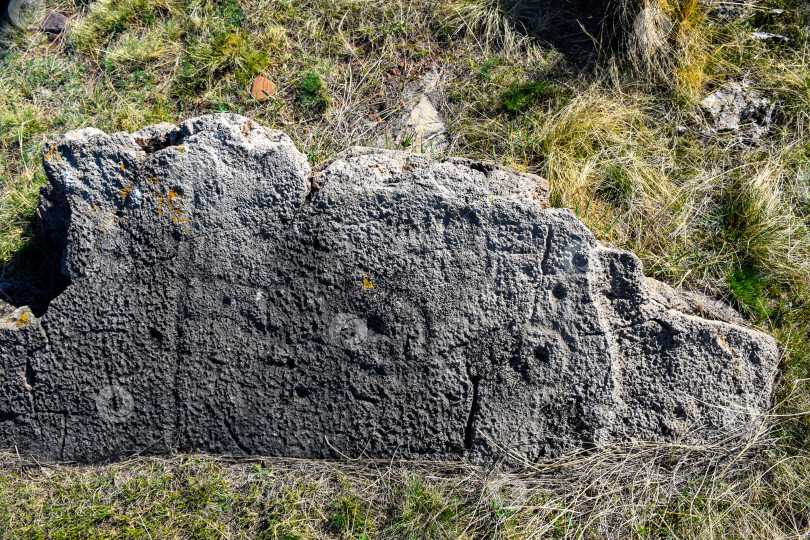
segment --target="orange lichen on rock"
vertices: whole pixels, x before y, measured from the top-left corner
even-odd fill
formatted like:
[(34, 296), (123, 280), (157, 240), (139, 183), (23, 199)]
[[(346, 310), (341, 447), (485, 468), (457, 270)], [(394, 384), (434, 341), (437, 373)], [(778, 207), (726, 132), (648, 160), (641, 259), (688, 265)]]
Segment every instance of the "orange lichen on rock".
[(169, 189), (168, 193), (165, 195), (156, 191), (150, 195), (157, 198), (158, 214), (162, 216), (164, 207), (165, 208), (176, 224), (179, 221), (187, 221), (189, 218), (177, 218), (183, 213), (182, 208), (182, 201), (186, 198), (181, 196), (173, 189)]
[(17, 316), (12, 315), (1, 320), (0, 321), (0, 327), (14, 328), (18, 328), (29, 324), (33, 322), (34, 318), (31, 313), (26, 311), (21, 314)]

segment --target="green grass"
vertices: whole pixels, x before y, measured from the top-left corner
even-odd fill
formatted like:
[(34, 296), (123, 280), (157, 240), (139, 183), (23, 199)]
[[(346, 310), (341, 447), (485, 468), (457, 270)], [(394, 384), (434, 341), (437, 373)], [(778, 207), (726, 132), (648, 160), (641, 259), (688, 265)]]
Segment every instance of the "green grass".
[(503, 97), (503, 105), (506, 111), (513, 113), (518, 113), (528, 109), (530, 105), (544, 98), (548, 95), (549, 84), (546, 82), (534, 82), (530, 83), (513, 83)]
[[(700, 536), (723, 538), (785, 537), (807, 533), (810, 510), (810, 384), (810, 166), (810, 31), (810, 10), (799, 0), (764, 0), (748, 19), (723, 21), (707, 15), (696, 0), (660, 0), (657, 5), (673, 29), (658, 47), (641, 50), (637, 41), (613, 42), (593, 34), (596, 52), (574, 54), (529, 37), (543, 32), (543, 20), (527, 17), (532, 1), (456, 0), (450, 3), (353, 0), (101, 0), (47, 0), (46, 7), (66, 11), (73, 19), (70, 35), (55, 40), (28, 29), (12, 31), (0, 56), (0, 256), (4, 272), (23, 271), (26, 250), (34, 249), (31, 225), (43, 176), (38, 150), (57, 133), (90, 125), (112, 132), (219, 111), (233, 111), (288, 133), (314, 164), (351, 145), (385, 140), (390, 120), (401, 110), (401, 89), (429, 68), (442, 68), (445, 80), (440, 107), (450, 126), (450, 154), (494, 161), (548, 178), (555, 206), (570, 208), (603, 242), (631, 250), (643, 260), (648, 276), (724, 299), (778, 340), (785, 351), (771, 441), (757, 456), (757, 464), (732, 474), (675, 478), (643, 461), (634, 462), (636, 476), (580, 474), (581, 480), (554, 483), (535, 477), (484, 480), (466, 469), (435, 480), (435, 468), (382, 467), (378, 476), (357, 473), (354, 466), (311, 464), (313, 471), (272, 465), (239, 464), (202, 457), (139, 460), (110, 467), (19, 470), (10, 456), (0, 472), (0, 538), (91, 537), (278, 538), (570, 537), (679, 538)], [(699, 101), (720, 84), (745, 78), (779, 105), (778, 121), (769, 137), (753, 145), (740, 145), (733, 134), (705, 135)], [(277, 83), (277, 94), (260, 103), (249, 96), (250, 82), (258, 74)], [(783, 44), (751, 40), (751, 31), (776, 32), (790, 38)]]
[(299, 95), (301, 103), (306, 107), (316, 112), (322, 113), (329, 107), (330, 99), (320, 75), (314, 71), (310, 71), (302, 76), (299, 86)]
[(686, 469), (687, 474), (673, 475), (669, 465), (655, 464), (657, 457), (688, 453), (694, 449), (636, 448), (633, 453), (599, 453), (556, 463), (557, 479), (530, 472), (519, 475), (495, 474), (462, 465), (389, 461), (329, 462), (274, 459), (254, 460), (204, 456), (145, 457), (107, 466), (86, 467), (43, 464), (22, 460), (15, 454), (0, 454), (0, 538), (103, 538), (108, 539), (159, 538), (360, 539), (489, 538), (696, 538), (747, 538), (780, 537), (779, 532), (807, 530), (810, 507), (810, 486), (806, 484), (807, 464), (788, 457), (755, 474), (742, 475), (746, 462), (708, 477), (702, 469)]

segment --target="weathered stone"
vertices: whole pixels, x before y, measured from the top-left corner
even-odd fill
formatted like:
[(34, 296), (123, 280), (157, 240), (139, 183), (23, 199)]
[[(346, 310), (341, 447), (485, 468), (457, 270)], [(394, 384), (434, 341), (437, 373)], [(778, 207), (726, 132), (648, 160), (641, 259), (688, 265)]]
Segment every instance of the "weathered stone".
[(786, 36), (779, 34), (768, 32), (752, 32), (751, 36), (754, 40), (767, 42), (772, 43), (788, 43), (790, 40)]
[(712, 128), (717, 131), (740, 131), (752, 139), (760, 139), (769, 133), (775, 110), (775, 104), (769, 99), (762, 96), (747, 83), (730, 82), (720, 87), (704, 99), (700, 104), (709, 114), (713, 123)]
[(746, 0), (700, 0), (700, 3), (704, 5), (709, 14), (721, 19), (742, 21), (750, 17), (754, 10), (758, 8), (758, 1)]
[(735, 433), (745, 437), (769, 406), (777, 349), (773, 339), (743, 326), (695, 317), (675, 291), (644, 278), (640, 261), (630, 252), (603, 247), (569, 211), (548, 208), (548, 185), (542, 178), (460, 158), (434, 162), (423, 155), (355, 147), (312, 170), (287, 136), (235, 115), (219, 114), (184, 121), (171, 145), (138, 143), (132, 135), (82, 130), (47, 146), (44, 162), (50, 183), (41, 194), (42, 227), (63, 244), (62, 270), (72, 283), (49, 304), (46, 314), (0, 330), (0, 441), (19, 450), (64, 460), (99, 461), (141, 452), (190, 451), (306, 457), (364, 456), (486, 460), (507, 451), (528, 461), (620, 440), (700, 441)]
[(41, 0), (7, 0), (0, 4), (0, 30), (4, 29), (9, 23), (12, 27), (23, 28), (28, 26), (35, 20), (35, 16), (41, 4)]
[(2, 302), (0, 305), (0, 324), (0, 328), (17, 328), (30, 324), (34, 319), (34, 315), (26, 305), (12, 310), (5, 309), (8, 305)]
[[(393, 141), (395, 146), (401, 148), (406, 147), (420, 150), (432, 154), (441, 154), (446, 150), (449, 144), (446, 125), (433, 102), (438, 102), (441, 79), (441, 74), (435, 70), (431, 70), (416, 81), (406, 87), (403, 92), (402, 101), (402, 114), (395, 118), (392, 124)], [(377, 141), (382, 145), (384, 140)]]
[(0, 317), (1, 317), (14, 311), (16, 308), (13, 306), (4, 301), (0, 298)]
[(64, 14), (54, 11), (48, 14), (36, 27), (39, 31), (51, 34), (58, 34), (64, 31), (67, 25), (68, 19)]

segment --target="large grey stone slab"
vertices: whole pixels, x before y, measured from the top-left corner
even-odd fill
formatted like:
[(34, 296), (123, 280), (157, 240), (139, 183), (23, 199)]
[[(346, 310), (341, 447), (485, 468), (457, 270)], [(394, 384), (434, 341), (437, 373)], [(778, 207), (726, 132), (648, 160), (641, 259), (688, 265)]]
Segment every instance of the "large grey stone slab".
[(733, 433), (746, 438), (769, 405), (778, 350), (772, 338), (738, 324), (701, 318), (676, 291), (644, 277), (639, 259), (629, 252), (603, 247), (569, 211), (547, 208), (548, 184), (539, 177), (461, 158), (435, 162), (422, 155), (355, 147), (312, 170), (287, 136), (235, 115), (221, 114), (143, 130), (134, 135), (88, 129), (72, 132), (45, 148), (44, 161), (49, 182), (40, 199), (41, 228), (61, 251), (62, 272), (71, 282), (39, 318), (17, 309), (0, 329), (0, 445), (51, 458), (94, 463), (139, 452), (193, 451), (308, 457), (362, 456), (487, 460), (508, 451), (529, 461), (619, 440), (703, 441)]

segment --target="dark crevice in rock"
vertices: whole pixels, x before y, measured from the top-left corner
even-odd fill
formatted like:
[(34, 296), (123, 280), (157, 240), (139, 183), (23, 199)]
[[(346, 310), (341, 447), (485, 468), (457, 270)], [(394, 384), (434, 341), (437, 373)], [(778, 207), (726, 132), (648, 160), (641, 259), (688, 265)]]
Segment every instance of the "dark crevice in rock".
[(303, 203), (299, 209), (299, 213), (304, 208), (309, 205), (320, 190), (323, 186), (315, 181), (317, 175), (313, 173), (307, 180), (308, 182), (308, 190)]
[(379, 399), (368, 396), (363, 395), (354, 388), (350, 388), (350, 391), (355, 401), (361, 401), (375, 405), (379, 404)]
[(552, 248), (553, 235), (551, 227), (548, 227), (546, 233), (545, 244), (545, 248), (542, 261), (540, 267), (541, 271), (544, 275), (548, 274), (548, 262)]
[(30, 389), (33, 389), (36, 383), (36, 374), (31, 365), (30, 359), (26, 359), (25, 372), (26, 383)]
[(476, 413), (479, 407), (478, 401), (479, 399), (479, 387), (480, 377), (475, 376), (470, 378), (470, 383), (472, 387), (472, 394), (471, 405), (465, 427), (464, 441), (465, 449), (467, 450), (471, 450), (473, 446), (473, 424)]
[(3, 422), (12, 421), (19, 417), (21, 415), (18, 413), (6, 411), (0, 411), (0, 422)]
[(64, 460), (66, 442), (67, 438), (67, 427), (68, 421), (67, 423), (68, 416), (66, 412), (62, 416), (62, 432), (61, 443), (59, 453), (59, 459)]
[(468, 168), (482, 173), (486, 178), (490, 177), (492, 173), (497, 167), (494, 163), (477, 161), (465, 158), (447, 158), (442, 161), (442, 163), (448, 163), (459, 166), (464, 166)]
[[(182, 350), (182, 343), (185, 337), (182, 331), (182, 326), (179, 322), (183, 317), (186, 307), (183, 299), (188, 298), (191, 283), (189, 277), (183, 277), (182, 282), (182, 296), (178, 297), (174, 306), (175, 314), (175, 324), (171, 328), (174, 340), (173, 354), (171, 358), (173, 362), (171, 377), (173, 382), (171, 388), (173, 405), (169, 414), (172, 420), (170, 429), (175, 441), (180, 442), (186, 437), (185, 415), (185, 411), (179, 378)], [(182, 250), (179, 243), (175, 252), (175, 259), (179, 261), (178, 267), (186, 267), (189, 262), (189, 257), (186, 250)], [(226, 425), (230, 430), (230, 426), (226, 421)]]
[(183, 133), (179, 127), (168, 123), (163, 123), (145, 128), (132, 134), (135, 141), (147, 154), (151, 154), (163, 149), (173, 146), (179, 145), (183, 140)]

